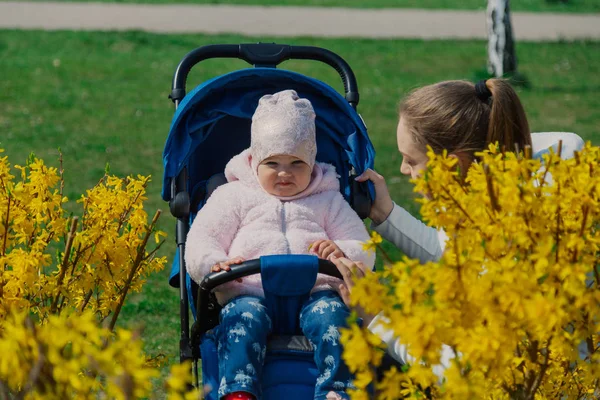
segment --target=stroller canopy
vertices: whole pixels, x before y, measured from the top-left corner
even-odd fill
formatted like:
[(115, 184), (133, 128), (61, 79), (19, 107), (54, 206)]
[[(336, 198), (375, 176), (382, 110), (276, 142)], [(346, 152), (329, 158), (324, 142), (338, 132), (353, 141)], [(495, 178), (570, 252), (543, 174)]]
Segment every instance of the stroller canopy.
[[(166, 202), (172, 198), (171, 183), (184, 168), (188, 167), (188, 180), (191, 190), (201, 181), (205, 181), (215, 174), (222, 172), (229, 159), (250, 146), (250, 122), (261, 96), (287, 89), (295, 89), (299, 96), (310, 100), (316, 113), (318, 161), (331, 163), (337, 168), (343, 193), (347, 199), (350, 193), (348, 174), (353, 167), (358, 175), (373, 165), (375, 152), (367, 134), (366, 128), (360, 116), (336, 90), (322, 82), (291, 71), (271, 68), (248, 68), (217, 77), (198, 86), (183, 99), (174, 115), (163, 154), (164, 174), (162, 196)], [(373, 189), (370, 185), (371, 198), (375, 198)]]

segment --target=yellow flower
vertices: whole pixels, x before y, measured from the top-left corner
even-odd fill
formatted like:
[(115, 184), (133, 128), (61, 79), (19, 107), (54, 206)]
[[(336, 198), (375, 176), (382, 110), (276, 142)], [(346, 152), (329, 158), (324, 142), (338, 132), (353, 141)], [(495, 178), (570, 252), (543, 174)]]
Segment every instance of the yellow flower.
[(375, 252), (379, 244), (382, 243), (382, 238), (377, 232), (373, 231), (371, 233), (371, 237), (368, 241), (363, 244), (363, 249), (364, 251), (368, 251)]

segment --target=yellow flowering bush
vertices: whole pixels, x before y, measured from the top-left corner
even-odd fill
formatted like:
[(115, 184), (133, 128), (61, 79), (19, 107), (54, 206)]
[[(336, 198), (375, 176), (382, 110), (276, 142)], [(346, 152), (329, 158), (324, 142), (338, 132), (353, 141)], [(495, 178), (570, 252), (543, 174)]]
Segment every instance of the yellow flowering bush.
[[(7, 156), (0, 158), (0, 398), (50, 399), (89, 398), (132, 399), (148, 397), (153, 387), (150, 378), (158, 376), (158, 372), (142, 351), (142, 344), (136, 333), (116, 328), (117, 319), (128, 293), (140, 290), (146, 276), (164, 268), (167, 258), (155, 256), (165, 234), (155, 228), (160, 212), (148, 224), (148, 216), (143, 208), (148, 177), (139, 176), (122, 179), (107, 174), (78, 200), (82, 210), (79, 217), (69, 214), (64, 207), (68, 200), (63, 194), (64, 183), (61, 158), (60, 168), (48, 167), (43, 161), (32, 156), (24, 166), (13, 166), (18, 172), (13, 176)], [(157, 246), (149, 252), (147, 243), (153, 235)], [(179, 371), (173, 379), (183, 379)]]
[[(404, 259), (358, 281), (351, 300), (372, 314), (382, 311), (388, 321), (382, 323), (396, 334), (407, 347), (410, 362), (401, 371), (392, 369), (378, 382), (373, 369), (379, 362), (380, 345), (366, 330), (355, 327), (342, 333), (345, 359), (358, 377), (352, 399), (364, 399), (374, 392), (377, 399), (418, 398), (467, 399), (593, 399), (600, 398), (600, 148), (588, 145), (573, 158), (566, 160), (551, 152), (543, 156), (543, 161), (531, 158), (529, 149), (522, 155), (502, 152), (492, 145), (467, 172), (463, 179), (456, 167), (456, 158), (431, 153), (427, 171), (416, 182), (415, 190), (423, 194), (421, 214), (431, 226), (445, 229), (448, 239), (442, 260), (421, 265), (416, 260)], [(440, 364), (442, 348), (452, 355), (441, 377), (434, 375), (432, 367)], [(376, 236), (368, 246), (376, 245)]]
[[(67, 215), (62, 204), (68, 201), (62, 194), (62, 171), (46, 166), (42, 160), (33, 157), (25, 166), (14, 166), (20, 173), (19, 179), (12, 175), (6, 156), (0, 160), (0, 258), (2, 297), (0, 317), (4, 317), (10, 309), (31, 309), (42, 322), (51, 314), (60, 314), (63, 309), (93, 310), (102, 322), (110, 316), (110, 329), (114, 328), (121, 307), (128, 292), (140, 290), (144, 276), (163, 268), (167, 260), (163, 257), (155, 257), (156, 250), (147, 253), (146, 245), (151, 234), (165, 235), (155, 229), (158, 212), (151, 224), (147, 224), (147, 215), (143, 208), (149, 176), (123, 179), (106, 175), (78, 201), (83, 207), (81, 219)], [(57, 247), (64, 242), (64, 248)], [(59, 251), (54, 257), (52, 251)]]
[(35, 325), (25, 312), (9, 314), (8, 318), (3, 321), (3, 330), (0, 339), (0, 351), (3, 356), (0, 360), (0, 393), (7, 394), (21, 395), (28, 399), (54, 399), (59, 400), (71, 398), (85, 399), (94, 398), (96, 394), (101, 393), (112, 399), (134, 399), (146, 397), (150, 392), (152, 385), (150, 378), (158, 376), (158, 371), (148, 366), (141, 349), (142, 343), (127, 330), (117, 329), (114, 338), (109, 329), (98, 327), (96, 318), (92, 312), (85, 312), (76, 316), (50, 315), (43, 324)]

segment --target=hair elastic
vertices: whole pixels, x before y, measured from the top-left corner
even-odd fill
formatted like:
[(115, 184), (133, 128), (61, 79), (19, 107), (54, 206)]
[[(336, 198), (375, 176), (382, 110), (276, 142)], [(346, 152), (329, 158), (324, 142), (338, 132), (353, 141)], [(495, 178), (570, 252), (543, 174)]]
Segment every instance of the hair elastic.
[(483, 102), (487, 104), (492, 95), (491, 91), (488, 88), (486, 84), (487, 80), (480, 80), (475, 84), (475, 88), (476, 96)]

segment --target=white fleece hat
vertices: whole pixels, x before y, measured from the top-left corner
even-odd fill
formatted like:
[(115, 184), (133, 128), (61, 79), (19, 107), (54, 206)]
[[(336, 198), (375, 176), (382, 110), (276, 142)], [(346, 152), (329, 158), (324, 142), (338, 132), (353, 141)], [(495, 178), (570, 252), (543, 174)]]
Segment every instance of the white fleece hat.
[(266, 95), (261, 98), (252, 119), (250, 152), (252, 156), (252, 166), (255, 171), (263, 160), (271, 156), (281, 154), (294, 156), (305, 162), (312, 168), (316, 157), (315, 112), (309, 100), (299, 98), (295, 90), (286, 90), (270, 95)]

